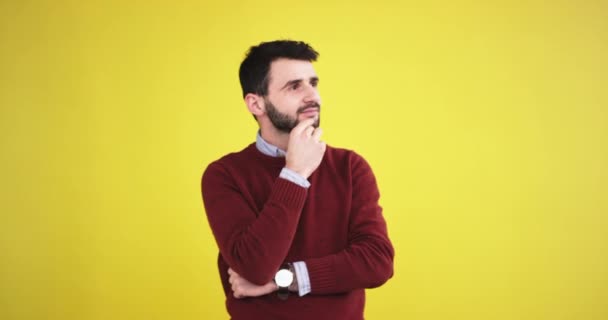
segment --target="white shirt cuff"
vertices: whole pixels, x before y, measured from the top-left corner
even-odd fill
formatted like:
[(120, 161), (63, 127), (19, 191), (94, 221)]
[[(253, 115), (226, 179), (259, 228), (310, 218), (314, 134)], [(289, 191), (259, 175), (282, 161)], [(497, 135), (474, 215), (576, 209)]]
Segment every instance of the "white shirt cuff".
[(311, 287), (310, 280), (307, 268), (306, 263), (302, 261), (292, 263), (296, 275), (298, 286), (299, 296), (303, 296), (311, 292)]
[(283, 168), (280, 174), (280, 178), (282, 178), (292, 182), (300, 186), (305, 188), (309, 188), (310, 186), (310, 182), (305, 178), (299, 174), (292, 170), (285, 167), (286, 168)]

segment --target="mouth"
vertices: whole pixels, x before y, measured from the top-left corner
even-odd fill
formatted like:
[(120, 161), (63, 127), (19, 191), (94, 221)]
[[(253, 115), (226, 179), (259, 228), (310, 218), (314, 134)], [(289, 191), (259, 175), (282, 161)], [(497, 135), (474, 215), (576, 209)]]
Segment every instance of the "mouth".
[(310, 107), (305, 109), (299, 112), (304, 114), (308, 113), (317, 113), (319, 112), (319, 108), (315, 107)]
[(320, 106), (317, 104), (313, 104), (307, 106), (302, 109), (298, 110), (298, 113), (303, 115), (307, 117), (315, 116), (319, 114), (320, 110)]
[(319, 109), (315, 107), (310, 107), (312, 108), (307, 108), (303, 110), (300, 112), (298, 113), (305, 117), (308, 118), (316, 117), (319, 113)]

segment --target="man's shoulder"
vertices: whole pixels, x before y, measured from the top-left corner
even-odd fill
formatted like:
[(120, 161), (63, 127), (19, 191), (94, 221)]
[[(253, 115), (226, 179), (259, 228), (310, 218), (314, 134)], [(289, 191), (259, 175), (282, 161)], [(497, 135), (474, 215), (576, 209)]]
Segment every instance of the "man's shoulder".
[(255, 143), (252, 143), (243, 148), (242, 150), (234, 152), (229, 153), (221, 157), (214, 162), (218, 162), (223, 163), (232, 162), (238, 162), (246, 159), (250, 159), (253, 154), (254, 156), (253, 150), (251, 149), (255, 148)]
[(337, 160), (354, 161), (364, 160), (360, 154), (355, 151), (351, 149), (331, 146), (327, 145), (325, 156), (329, 159)]
[(249, 161), (254, 154), (251, 149), (256, 146), (255, 144), (251, 144), (239, 151), (229, 153), (210, 163), (205, 171), (216, 170), (223, 168), (230, 167), (236, 167), (241, 166), (244, 162), (245, 164), (249, 158)]

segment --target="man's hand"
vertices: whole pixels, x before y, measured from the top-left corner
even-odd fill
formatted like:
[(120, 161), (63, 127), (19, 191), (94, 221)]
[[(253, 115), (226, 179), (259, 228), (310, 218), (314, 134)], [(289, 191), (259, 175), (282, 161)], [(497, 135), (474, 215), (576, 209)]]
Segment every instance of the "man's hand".
[(246, 279), (242, 277), (229, 267), (228, 271), (229, 275), (229, 282), (232, 287), (234, 297), (238, 299), (246, 297), (255, 297), (265, 295), (273, 292), (278, 289), (277, 285), (272, 281), (262, 286), (256, 285), (250, 282)]
[(286, 156), (286, 167), (296, 172), (307, 179), (317, 168), (320, 164), (326, 149), (326, 144), (319, 140), (323, 129), (312, 127), (315, 119), (310, 118), (301, 122), (291, 131), (288, 144), (288, 148)]

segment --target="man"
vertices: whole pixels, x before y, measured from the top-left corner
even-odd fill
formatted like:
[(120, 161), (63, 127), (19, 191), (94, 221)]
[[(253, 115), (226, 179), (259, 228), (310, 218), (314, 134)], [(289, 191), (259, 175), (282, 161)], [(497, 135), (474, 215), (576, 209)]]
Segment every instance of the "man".
[(306, 43), (285, 40), (262, 43), (251, 48), (241, 65), (239, 73), (245, 104), (260, 126), (256, 141), (239, 152), (229, 154), (209, 165), (202, 177), (202, 193), (208, 220), (219, 248), (218, 266), (226, 298), (226, 306), (232, 319), (363, 319), (365, 296), (364, 289), (380, 286), (392, 276), (394, 250), (387, 234), (386, 224), (378, 203), (379, 193), (373, 173), (364, 159), (352, 151), (327, 146), (321, 139), (320, 117), (321, 101), (317, 86), (319, 81), (312, 64), (319, 54)]

